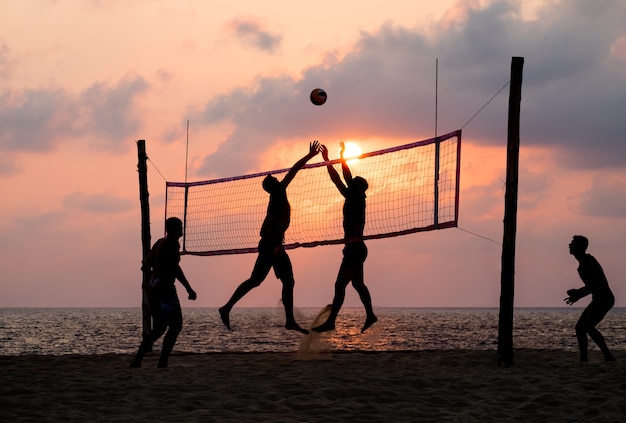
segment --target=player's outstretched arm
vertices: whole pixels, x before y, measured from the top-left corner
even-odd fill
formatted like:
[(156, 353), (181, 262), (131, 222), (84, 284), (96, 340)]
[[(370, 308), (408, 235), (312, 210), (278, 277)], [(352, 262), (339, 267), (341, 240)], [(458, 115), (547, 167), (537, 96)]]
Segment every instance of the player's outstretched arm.
[(344, 141), (340, 142), (340, 154), (342, 166), (342, 170), (344, 178), (347, 184), (350, 185), (351, 182), (353, 178), (350, 170), (347, 163), (346, 159), (344, 158), (345, 146)]
[[(341, 193), (344, 194), (347, 188), (343, 183), (338, 173), (335, 169), (332, 164), (327, 164), (327, 169), (330, 177), (332, 181)], [(326, 146), (322, 145), (320, 148), (324, 161), (329, 162), (328, 150)]]
[(286, 188), (293, 179), (297, 173), (306, 163), (306, 162), (319, 153), (320, 143), (316, 140), (310, 143), (309, 153), (296, 162), (290, 170), (282, 181), (283, 186)]

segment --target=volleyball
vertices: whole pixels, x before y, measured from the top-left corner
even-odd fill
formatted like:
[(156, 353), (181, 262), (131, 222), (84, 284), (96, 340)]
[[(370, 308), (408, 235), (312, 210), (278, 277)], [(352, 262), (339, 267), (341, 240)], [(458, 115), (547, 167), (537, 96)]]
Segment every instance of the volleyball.
[(317, 106), (321, 106), (322, 105), (326, 102), (327, 98), (327, 94), (324, 90), (320, 88), (317, 88), (312, 91), (310, 95), (310, 99), (313, 104)]

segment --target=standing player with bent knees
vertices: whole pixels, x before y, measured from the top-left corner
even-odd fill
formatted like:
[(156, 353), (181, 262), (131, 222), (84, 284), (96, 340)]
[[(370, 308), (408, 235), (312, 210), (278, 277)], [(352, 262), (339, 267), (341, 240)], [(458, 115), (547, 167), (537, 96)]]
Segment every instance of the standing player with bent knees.
[(154, 322), (154, 329), (145, 335), (130, 367), (141, 367), (141, 363), (144, 356), (158, 339), (165, 334), (162, 346), (158, 367), (163, 368), (168, 367), (168, 359), (183, 325), (183, 318), (181, 308), (175, 285), (177, 278), (187, 291), (189, 300), (196, 300), (197, 294), (191, 287), (180, 266), (180, 245), (178, 239), (183, 235), (183, 224), (181, 220), (175, 217), (171, 217), (166, 220), (166, 236), (158, 240), (153, 246), (150, 253), (143, 262), (142, 270), (146, 269), (151, 271), (151, 278), (148, 285), (149, 309)]
[(570, 254), (574, 256), (579, 263), (578, 272), (585, 287), (567, 290), (568, 297), (564, 299), (569, 306), (590, 293), (592, 297), (591, 303), (584, 310), (575, 326), (580, 355), (580, 360), (584, 362), (588, 361), (588, 343), (587, 334), (596, 343), (604, 355), (606, 362), (616, 361), (607, 346), (603, 336), (596, 327), (602, 320), (615, 303), (615, 299), (603, 270), (601, 266), (594, 256), (586, 252), (588, 245), (588, 238), (576, 234), (569, 245)]

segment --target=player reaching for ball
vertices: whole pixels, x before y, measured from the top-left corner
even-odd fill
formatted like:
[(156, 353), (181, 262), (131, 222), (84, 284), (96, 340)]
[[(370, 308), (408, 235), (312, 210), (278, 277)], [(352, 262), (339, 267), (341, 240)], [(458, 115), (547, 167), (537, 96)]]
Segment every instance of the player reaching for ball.
[(263, 181), (263, 189), (270, 194), (266, 216), (260, 231), (261, 238), (258, 245), (258, 256), (249, 279), (241, 283), (227, 303), (219, 309), (221, 319), (225, 326), (230, 330), (230, 312), (233, 306), (250, 291), (262, 283), (273, 267), (276, 276), (282, 283), (282, 300), (286, 316), (285, 328), (307, 334), (308, 330), (302, 328), (296, 323), (293, 312), (293, 293), (295, 284), (291, 261), (283, 246), (284, 235), (290, 224), (291, 209), (287, 196), (286, 189), (297, 173), (310, 159), (319, 153), (319, 141), (310, 142), (309, 153), (294, 164), (282, 181), (269, 174)]
[[(340, 142), (340, 152), (342, 171), (345, 181), (345, 185), (331, 163), (326, 166), (331, 179), (345, 199), (343, 210), (344, 241), (343, 258), (337, 277), (331, 311), (326, 322), (312, 329), (316, 332), (323, 332), (335, 329), (335, 321), (344, 301), (346, 287), (351, 282), (358, 294), (366, 310), (366, 320), (360, 332), (365, 331), (378, 320), (373, 311), (370, 293), (364, 282), (364, 264), (368, 251), (363, 239), (365, 220), (366, 196), (365, 191), (369, 188), (366, 180), (359, 176), (353, 178), (344, 155), (345, 151), (345, 144)], [(327, 148), (322, 144), (321, 150), (324, 161), (329, 161)]]

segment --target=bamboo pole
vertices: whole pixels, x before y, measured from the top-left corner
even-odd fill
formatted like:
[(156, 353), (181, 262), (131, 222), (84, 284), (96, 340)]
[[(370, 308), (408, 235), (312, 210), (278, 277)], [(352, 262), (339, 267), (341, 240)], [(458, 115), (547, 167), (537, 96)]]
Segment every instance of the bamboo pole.
[[(138, 156), (139, 190), (140, 195), (141, 215), (141, 229), (142, 251), (142, 263), (149, 254), (151, 247), (150, 218), (149, 203), (148, 199), (149, 195), (147, 183), (147, 157), (145, 145), (145, 140), (137, 140)], [(152, 328), (152, 324), (149, 310), (149, 306), (146, 288), (150, 278), (150, 270), (142, 270), (142, 335), (146, 335)]]
[(515, 262), (515, 250), (517, 215), (518, 179), (519, 170), (520, 122), (520, 113), (522, 74), (524, 58), (520, 57), (512, 57), (511, 74), (507, 142), (507, 164), (503, 237), (501, 271), (501, 289), (499, 319), (498, 352), (499, 356), (499, 364), (508, 367), (513, 366), (513, 334), (514, 284)]

